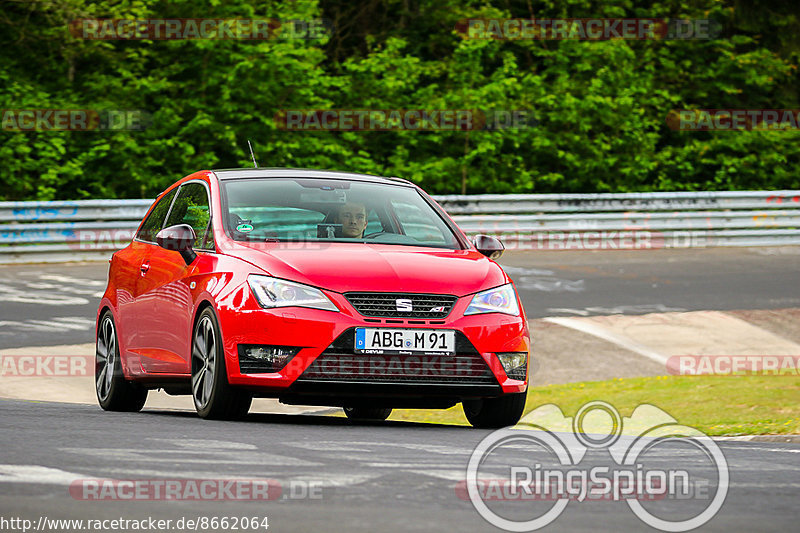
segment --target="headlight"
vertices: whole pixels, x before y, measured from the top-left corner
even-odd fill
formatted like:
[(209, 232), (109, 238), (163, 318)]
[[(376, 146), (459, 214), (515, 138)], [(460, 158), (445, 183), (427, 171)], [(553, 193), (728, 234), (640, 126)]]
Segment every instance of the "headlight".
[(339, 311), (332, 301), (325, 296), (319, 289), (310, 286), (261, 275), (251, 275), (248, 279), (248, 283), (259, 304), (265, 308), (292, 307), (303, 307), (334, 311)]
[(520, 314), (515, 291), (511, 283), (475, 294), (464, 314), (465, 315), (470, 315), (495, 312), (517, 316)]

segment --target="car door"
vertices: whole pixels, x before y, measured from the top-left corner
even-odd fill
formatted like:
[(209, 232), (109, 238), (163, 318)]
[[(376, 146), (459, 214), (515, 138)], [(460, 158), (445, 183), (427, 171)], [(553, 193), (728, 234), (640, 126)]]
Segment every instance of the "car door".
[[(142, 324), (140, 352), (143, 369), (149, 373), (169, 373), (186, 374), (190, 373), (192, 301), (188, 277), (195, 272), (197, 260), (188, 266), (179, 252), (164, 249), (153, 243), (145, 254), (138, 288), (137, 309)], [(162, 227), (168, 227), (179, 224), (188, 224), (195, 230), (197, 237), (194, 248), (200, 252), (208, 242), (213, 248), (213, 239), (207, 239), (206, 232), (210, 230), (210, 213), (208, 191), (203, 181), (193, 181), (182, 184)]]
[(162, 226), (177, 192), (176, 188), (159, 198), (142, 224), (130, 245), (115, 255), (114, 264), (115, 285), (117, 289), (116, 297), (119, 320), (117, 326), (121, 349), (125, 351), (126, 366), (133, 373), (142, 373), (139, 351), (142, 344), (141, 333), (146, 326), (142, 321), (142, 316), (137, 307), (144, 259)]

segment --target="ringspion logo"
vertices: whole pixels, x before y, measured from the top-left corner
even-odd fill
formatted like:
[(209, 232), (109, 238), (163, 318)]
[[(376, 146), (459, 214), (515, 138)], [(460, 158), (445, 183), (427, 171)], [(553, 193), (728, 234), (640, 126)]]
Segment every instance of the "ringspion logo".
[[(468, 499), (482, 518), (495, 527), (511, 532), (534, 531), (553, 523), (571, 502), (609, 501), (624, 502), (641, 521), (656, 529), (671, 532), (689, 531), (705, 524), (714, 517), (725, 502), (729, 486), (729, 472), (726, 458), (716, 443), (700, 431), (680, 424), (663, 410), (648, 404), (639, 405), (629, 417), (624, 417), (611, 405), (602, 401), (592, 401), (582, 406), (574, 417), (566, 417), (558, 407), (552, 404), (541, 406), (524, 417), (517, 426), (496, 431), (484, 438), (473, 451), (468, 463), (465, 480), (456, 484), (455, 491), (459, 498)], [(519, 506), (512, 519), (507, 511), (500, 515), (494, 503), (500, 501), (516, 502)], [(679, 449), (678, 460), (664, 461), (663, 451)], [(608, 455), (610, 464), (599, 462), (597, 457)]]

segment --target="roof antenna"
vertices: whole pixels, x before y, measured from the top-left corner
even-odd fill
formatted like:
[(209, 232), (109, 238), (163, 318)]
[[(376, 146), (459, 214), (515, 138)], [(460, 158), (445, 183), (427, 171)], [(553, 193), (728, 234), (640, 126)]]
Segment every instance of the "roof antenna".
[(250, 140), (248, 138), (248, 144), (250, 152), (253, 162), (255, 168), (258, 168), (258, 166)]

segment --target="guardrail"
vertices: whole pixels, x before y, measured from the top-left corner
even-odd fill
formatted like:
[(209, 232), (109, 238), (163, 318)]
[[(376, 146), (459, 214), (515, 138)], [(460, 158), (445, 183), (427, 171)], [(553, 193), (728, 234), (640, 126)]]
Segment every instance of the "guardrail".
[[(468, 235), (487, 234), (499, 237), (508, 248), (550, 250), (688, 248), (716, 246), (761, 246), (800, 245), (800, 190), (775, 191), (695, 192), (596, 194), (452, 195), (435, 197)], [(106, 260), (113, 251), (127, 245), (153, 200), (82, 200), (50, 202), (0, 202), (0, 263), (56, 262)]]

